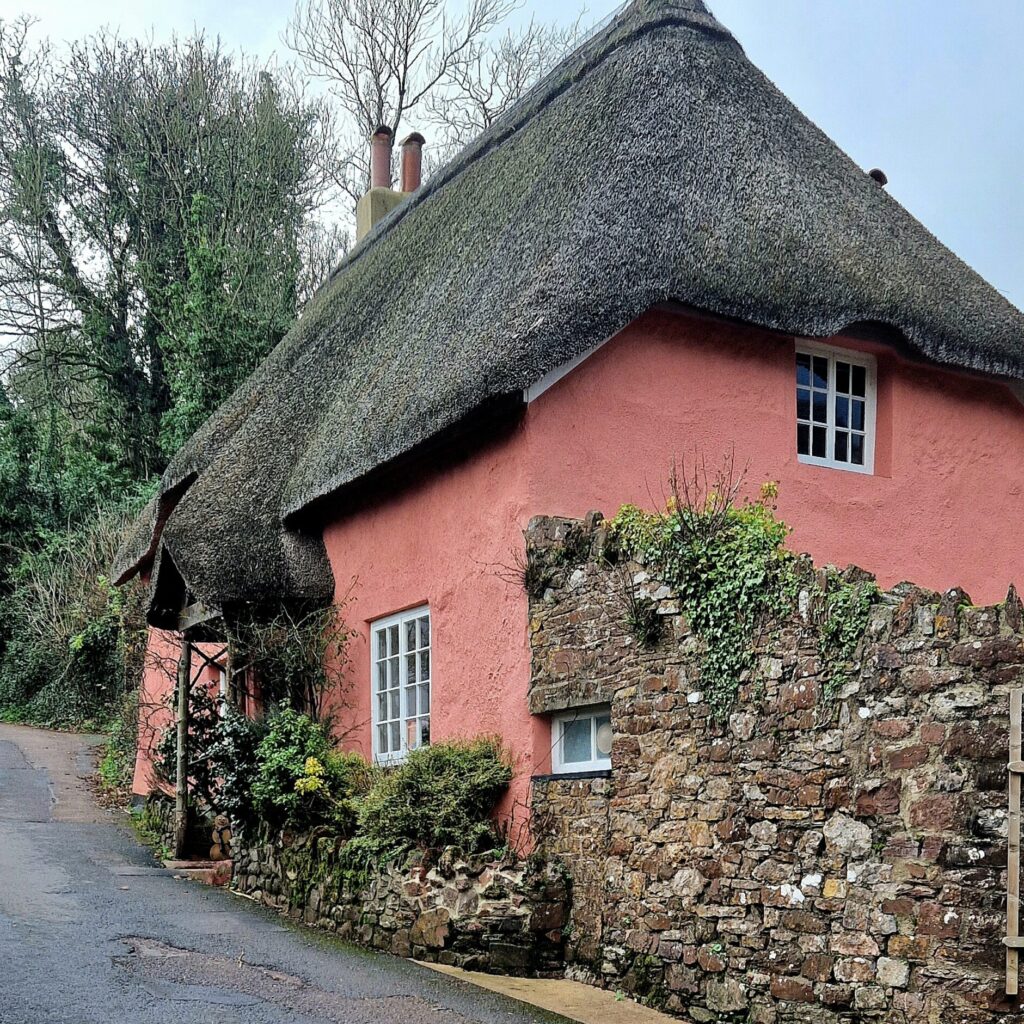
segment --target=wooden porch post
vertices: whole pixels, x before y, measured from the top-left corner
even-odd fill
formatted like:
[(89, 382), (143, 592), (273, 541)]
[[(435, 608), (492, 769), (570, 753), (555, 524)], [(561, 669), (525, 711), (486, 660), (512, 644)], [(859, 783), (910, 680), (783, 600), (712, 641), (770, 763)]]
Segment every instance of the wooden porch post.
[(176, 789), (174, 843), (174, 855), (176, 859), (184, 859), (188, 819), (188, 749), (189, 693), (191, 678), (192, 644), (183, 636), (177, 675), (177, 738), (176, 761)]

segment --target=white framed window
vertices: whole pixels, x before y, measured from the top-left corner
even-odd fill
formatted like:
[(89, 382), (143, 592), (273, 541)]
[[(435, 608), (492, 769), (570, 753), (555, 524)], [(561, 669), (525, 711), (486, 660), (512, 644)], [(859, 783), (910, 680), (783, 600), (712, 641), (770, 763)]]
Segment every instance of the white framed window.
[(430, 744), (431, 633), (429, 608), (424, 606), (371, 622), (371, 666), (373, 753), (375, 762), (385, 764), (401, 761), (410, 750)]
[(807, 342), (798, 342), (796, 349), (797, 446), (798, 460), (804, 463), (869, 474), (873, 473), (876, 399), (876, 362), (869, 355)]
[(586, 707), (554, 716), (553, 724), (552, 770), (557, 774), (611, 769), (612, 730), (609, 705)]

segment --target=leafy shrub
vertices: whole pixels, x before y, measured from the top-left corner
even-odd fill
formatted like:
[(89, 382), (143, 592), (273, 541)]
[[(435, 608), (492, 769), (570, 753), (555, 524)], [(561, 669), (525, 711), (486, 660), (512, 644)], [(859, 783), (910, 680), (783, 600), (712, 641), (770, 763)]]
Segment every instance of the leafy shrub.
[(471, 741), (443, 743), (411, 751), (403, 763), (394, 768), (376, 773), (372, 787), (362, 802), (359, 815), (360, 833), (381, 849), (395, 852), (417, 846), (432, 849), (454, 846), (469, 854), (497, 844), (491, 817), (495, 805), (512, 779), (512, 767), (498, 740), (494, 738), (483, 738)]
[(325, 728), (300, 712), (287, 708), (275, 712), (270, 720), (268, 731), (256, 750), (256, 769), (251, 788), (253, 811), (261, 818), (276, 824), (305, 827), (323, 822), (331, 823), (343, 834), (350, 834), (356, 822), (356, 802), (369, 786), (370, 768), (360, 756), (336, 751)]
[(257, 751), (267, 732), (266, 723), (249, 718), (230, 706), (226, 706), (215, 728), (213, 740), (208, 749), (211, 777), (216, 779), (216, 791), (213, 798), (216, 810), (227, 815), (244, 831), (250, 829), (256, 824), (251, 787), (257, 771)]
[(108, 729), (108, 736), (98, 768), (102, 788), (113, 797), (126, 798), (130, 791), (137, 753), (139, 697), (138, 690), (133, 690), (123, 697), (117, 713)]
[[(208, 807), (217, 808), (218, 776), (221, 766), (211, 755), (219, 740), (221, 722), (219, 701), (211, 694), (207, 685), (202, 682), (192, 685), (189, 700), (188, 780), (189, 791)], [(154, 751), (154, 768), (159, 776), (173, 787), (177, 781), (177, 722), (173, 720), (162, 733)], [(176, 706), (176, 687), (165, 697), (165, 703), (173, 710)]]
[(134, 689), (141, 673), (145, 634), (143, 587), (135, 584), (119, 590), (103, 575), (112, 561), (127, 520), (127, 511), (106, 512), (76, 532), (49, 537), (37, 550), (23, 551), (15, 564), (3, 573), (12, 591), (2, 607), (0, 677), (0, 716), (56, 726), (100, 724), (115, 714), (124, 695)]

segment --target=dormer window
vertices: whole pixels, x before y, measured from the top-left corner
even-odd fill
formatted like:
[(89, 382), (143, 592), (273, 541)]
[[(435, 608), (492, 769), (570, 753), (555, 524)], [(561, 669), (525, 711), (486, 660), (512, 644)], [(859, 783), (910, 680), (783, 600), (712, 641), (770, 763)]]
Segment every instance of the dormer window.
[(799, 343), (796, 352), (797, 450), (799, 462), (869, 474), (873, 472), (876, 389), (876, 363), (871, 356), (816, 344)]

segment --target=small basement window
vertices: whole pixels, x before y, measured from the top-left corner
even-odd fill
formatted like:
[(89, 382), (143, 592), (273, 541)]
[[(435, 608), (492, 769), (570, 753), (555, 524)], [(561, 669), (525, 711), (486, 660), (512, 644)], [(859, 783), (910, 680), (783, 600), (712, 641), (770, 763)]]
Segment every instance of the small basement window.
[(863, 354), (809, 343), (799, 343), (796, 352), (797, 449), (799, 462), (869, 474), (873, 472), (876, 392), (876, 371), (874, 358)]
[(373, 755), (376, 763), (386, 764), (401, 761), (410, 750), (430, 744), (431, 634), (429, 607), (419, 607), (371, 623), (371, 646)]
[(609, 705), (578, 709), (556, 716), (553, 721), (552, 771), (557, 774), (611, 769), (612, 730)]

